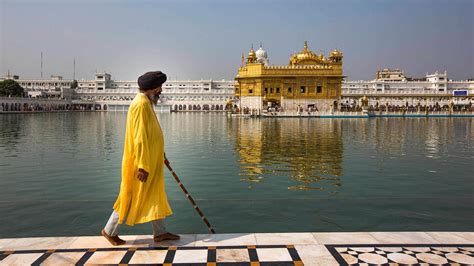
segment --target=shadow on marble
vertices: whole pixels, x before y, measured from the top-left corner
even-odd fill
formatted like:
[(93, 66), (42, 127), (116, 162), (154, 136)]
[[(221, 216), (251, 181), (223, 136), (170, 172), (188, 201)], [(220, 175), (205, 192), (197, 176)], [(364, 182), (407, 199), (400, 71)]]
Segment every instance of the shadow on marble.
[[(71, 243), (68, 247), (69, 248), (105, 248), (116, 247), (111, 244), (102, 236), (89, 236), (85, 237), (77, 237), (76, 240)], [(124, 235), (126, 236), (121, 236), (119, 237), (126, 241), (127, 242), (123, 245), (119, 246), (120, 247), (126, 247), (133, 246), (133, 243), (136, 237), (137, 236), (130, 236)]]
[(142, 235), (136, 236), (133, 242), (133, 246), (139, 246), (154, 247), (159, 246), (157, 247), (178, 246), (195, 246), (196, 240), (196, 235), (192, 234), (182, 234), (181, 236), (180, 234), (180, 239), (176, 241), (172, 241), (168, 240), (155, 243), (152, 235)]
[(257, 242), (254, 234), (198, 234), (196, 238), (196, 246), (227, 246), (256, 245)]

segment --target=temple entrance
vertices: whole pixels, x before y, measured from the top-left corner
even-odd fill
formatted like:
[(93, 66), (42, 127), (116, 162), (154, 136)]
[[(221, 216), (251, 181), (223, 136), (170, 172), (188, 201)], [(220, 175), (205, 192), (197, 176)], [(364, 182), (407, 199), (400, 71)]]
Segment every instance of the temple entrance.
[(281, 109), (281, 104), (279, 100), (275, 99), (267, 99), (263, 101), (263, 105), (264, 109), (270, 112), (280, 111)]

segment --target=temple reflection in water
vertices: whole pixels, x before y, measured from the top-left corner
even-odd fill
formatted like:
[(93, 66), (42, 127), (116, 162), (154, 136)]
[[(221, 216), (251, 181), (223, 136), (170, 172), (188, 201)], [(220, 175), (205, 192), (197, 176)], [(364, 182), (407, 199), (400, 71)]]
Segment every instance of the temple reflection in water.
[(233, 123), (236, 142), (235, 148), (237, 153), (243, 182), (265, 182), (265, 178), (284, 178), (289, 190), (323, 190), (336, 191), (341, 185), (343, 146), (340, 120), (320, 120), (316, 121), (309, 119), (287, 119), (283, 120), (271, 119), (241, 119)]

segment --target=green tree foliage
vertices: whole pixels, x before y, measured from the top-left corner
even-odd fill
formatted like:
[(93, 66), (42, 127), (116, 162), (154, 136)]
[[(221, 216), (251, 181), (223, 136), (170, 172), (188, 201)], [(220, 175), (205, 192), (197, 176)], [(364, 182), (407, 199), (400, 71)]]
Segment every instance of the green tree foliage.
[(77, 80), (73, 80), (72, 84), (71, 82), (71, 87), (72, 89), (76, 89), (78, 86), (78, 81)]
[(12, 80), (3, 80), (5, 81), (0, 81), (0, 97), (6, 97), (10, 96), (15, 97), (23, 97), (24, 95), (24, 88), (21, 87), (16, 81)]

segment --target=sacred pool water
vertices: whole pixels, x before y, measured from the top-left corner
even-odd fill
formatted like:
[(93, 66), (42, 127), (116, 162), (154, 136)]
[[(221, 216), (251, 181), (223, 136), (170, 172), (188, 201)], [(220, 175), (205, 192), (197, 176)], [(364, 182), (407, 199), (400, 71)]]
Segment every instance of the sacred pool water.
[[(396, 118), (350, 119), (238, 119), (215, 113), (158, 114), (165, 135), (167, 156), (178, 175), (218, 233), (249, 232), (361, 231), (474, 231), (474, 118)], [(0, 237), (98, 235), (109, 216), (119, 190), (121, 161), (126, 113), (57, 113), (0, 115), (0, 214), (1, 220)], [(166, 189), (174, 215), (167, 220), (168, 230), (178, 233), (206, 233), (207, 229), (186, 199), (170, 174), (166, 172)], [(122, 228), (121, 232), (127, 234), (151, 234), (150, 224)]]

